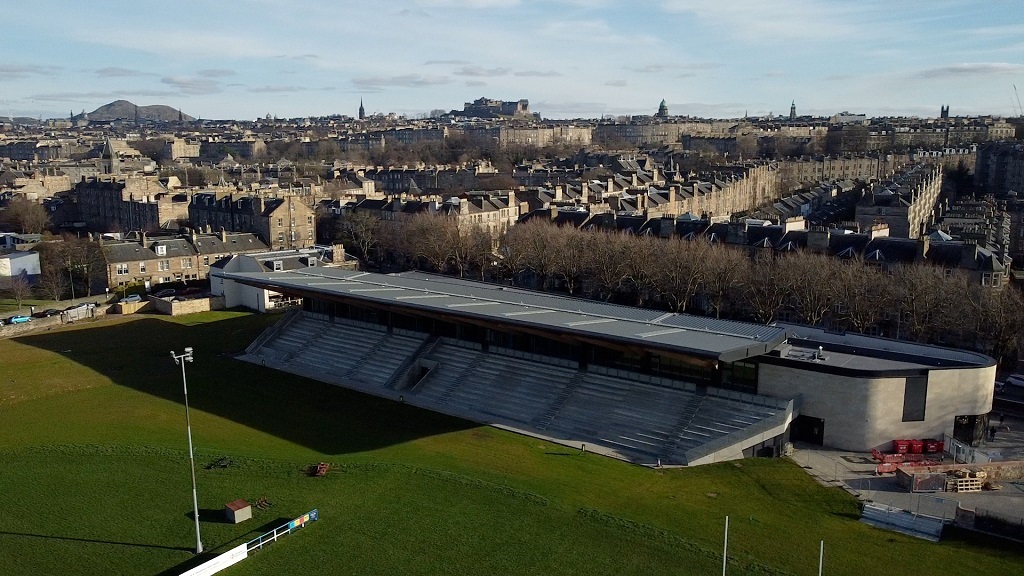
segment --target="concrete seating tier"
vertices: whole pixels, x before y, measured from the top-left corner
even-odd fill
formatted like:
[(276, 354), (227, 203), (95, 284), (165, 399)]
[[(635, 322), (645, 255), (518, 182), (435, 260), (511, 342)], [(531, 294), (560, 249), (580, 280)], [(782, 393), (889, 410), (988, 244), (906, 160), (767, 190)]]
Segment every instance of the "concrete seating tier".
[(337, 384), (348, 383), (359, 389), (371, 391), (387, 384), (397, 369), (411, 357), (426, 338), (402, 335), (339, 321), (331, 322), (300, 316), (253, 354), (267, 364), (286, 371)]
[(666, 458), (665, 464), (677, 463), (686, 450), (736, 432), (775, 414), (777, 410), (680, 388), (669, 388), (635, 380), (502, 355), (445, 343), (436, 347), (428, 359), (439, 363), (420, 384), (410, 402), (420, 406), (478, 421), (508, 426), (524, 433), (539, 435), (562, 441), (599, 446), (618, 456), (636, 462), (653, 463)]
[(390, 333), (379, 327), (338, 320), (331, 322), (301, 314), (244, 359), (304, 376), (373, 394), (398, 399), (395, 377), (418, 359), (432, 367), (423, 379), (402, 395), (405, 401), (421, 407), (573, 445), (585, 444), (606, 454), (639, 463), (686, 464), (686, 453), (710, 442), (729, 445), (744, 441), (744, 432), (783, 412), (750, 397), (679, 383), (671, 387), (645, 381), (644, 376), (618, 370), (614, 376), (595, 370), (576, 369), (573, 363), (503, 350), (482, 351), (478, 345), (446, 339), (427, 345), (427, 335)]

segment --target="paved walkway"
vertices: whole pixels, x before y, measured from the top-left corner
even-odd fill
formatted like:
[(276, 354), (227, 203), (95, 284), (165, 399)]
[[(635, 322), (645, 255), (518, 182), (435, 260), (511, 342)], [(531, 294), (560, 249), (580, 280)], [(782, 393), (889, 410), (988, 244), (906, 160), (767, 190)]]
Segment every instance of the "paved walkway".
[[(1003, 515), (1024, 519), (1024, 482), (1002, 482), (1003, 490), (977, 493), (950, 493), (946, 492), (914, 494), (899, 486), (894, 475), (874, 476), (876, 463), (870, 454), (833, 450), (814, 445), (796, 444), (792, 459), (823, 485), (842, 488), (862, 500), (903, 509), (915, 513), (948, 519), (953, 517), (958, 503), (965, 508), (997, 511)], [(979, 449), (997, 460), (1024, 460), (1024, 419), (1007, 416), (1000, 428), (997, 417), (993, 420), (1000, 429), (994, 441), (984, 443)], [(953, 463), (946, 455), (946, 463)]]

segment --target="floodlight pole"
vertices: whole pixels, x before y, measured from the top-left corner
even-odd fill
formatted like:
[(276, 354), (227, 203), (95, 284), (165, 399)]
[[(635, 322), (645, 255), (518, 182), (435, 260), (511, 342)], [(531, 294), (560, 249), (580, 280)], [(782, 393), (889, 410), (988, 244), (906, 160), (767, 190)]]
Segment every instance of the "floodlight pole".
[(728, 541), (729, 517), (730, 516), (726, 516), (725, 519), (724, 541), (723, 548), (723, 554), (722, 575), (726, 576), (727, 561)]
[(196, 481), (193, 450), (187, 394), (187, 383), (185, 371), (185, 362), (192, 362), (193, 358), (192, 354), (194, 350), (190, 347), (186, 347), (184, 353), (178, 356), (173, 350), (171, 354), (176, 364), (181, 366), (185, 406), (187, 431), (192, 487), (192, 493), (194, 508), (194, 515), (196, 535), (196, 555), (201, 554), (203, 551), (200, 534), (199, 514), (196, 485)]

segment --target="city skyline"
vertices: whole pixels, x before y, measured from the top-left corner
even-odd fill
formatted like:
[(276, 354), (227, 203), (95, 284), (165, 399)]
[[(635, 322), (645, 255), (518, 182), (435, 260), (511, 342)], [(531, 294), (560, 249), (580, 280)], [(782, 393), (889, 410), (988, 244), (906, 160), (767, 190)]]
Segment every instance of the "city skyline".
[(328, 2), (304, 2), (301, 7), (279, 0), (255, 0), (239, 5), (137, 2), (135, 12), (89, 10), (47, 1), (8, 7), (8, 18), (20, 24), (5, 33), (5, 63), (0, 65), (0, 115), (62, 117), (124, 98), (140, 105), (165, 104), (202, 118), (249, 119), (269, 114), (280, 117), (355, 114), (362, 98), (369, 114), (392, 112), (411, 116), (437, 109), (450, 110), (481, 96), (507, 100), (530, 99), (531, 109), (548, 118), (595, 118), (605, 115), (653, 114), (664, 98), (671, 114), (710, 117), (787, 114), (794, 99), (799, 114), (830, 115), (844, 110), (876, 116), (901, 115), (937, 116), (941, 105), (949, 105), (951, 115), (1018, 115), (1014, 84), (1024, 85), (1024, 21), (1006, 0), (979, 5), (962, 0), (905, 3), (793, 0), (780, 7), (749, 0), (725, 3), (700, 0), (669, 0), (622, 3), (600, 0), (403, 0), (382, 5), (338, 6)]

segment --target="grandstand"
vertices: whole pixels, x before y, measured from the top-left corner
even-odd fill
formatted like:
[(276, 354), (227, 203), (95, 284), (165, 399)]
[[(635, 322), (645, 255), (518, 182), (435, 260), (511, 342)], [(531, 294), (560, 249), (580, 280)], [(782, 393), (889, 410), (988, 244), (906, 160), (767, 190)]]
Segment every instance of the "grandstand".
[(250, 346), (244, 358), (267, 366), (460, 417), (645, 464), (691, 465), (760, 454), (778, 454), (787, 438), (860, 452), (888, 446), (893, 438), (935, 438), (945, 434), (971, 444), (983, 435), (991, 408), (995, 362), (985, 355), (792, 325), (761, 325), (616, 305), (422, 273), (388, 275), (317, 267), (277, 272), (225, 273), (225, 279), (303, 299), (303, 310), (290, 313)]
[[(495, 338), (516, 347), (466, 339), (468, 332), (445, 336), (306, 310), (292, 312), (251, 345), (242, 359), (300, 375), (525, 434), (643, 464), (688, 465), (740, 457), (764, 450), (773, 454), (794, 413), (791, 402), (583, 361), (571, 354), (553, 355), (528, 351), (513, 338)], [(605, 305), (606, 316), (596, 316), (596, 309), (567, 320), (577, 326), (636, 323), (641, 334), (668, 337), (686, 332), (676, 328), (651, 330), (648, 323), (625, 318), (648, 311)], [(543, 310), (518, 302), (509, 314), (524, 318), (563, 312), (549, 308), (552, 303), (572, 304), (572, 299), (555, 299)], [(490, 308), (504, 303), (469, 299), (446, 303), (457, 308)], [(391, 297), (437, 300), (437, 294), (404, 294)], [(357, 284), (374, 295), (394, 289)], [(747, 347), (757, 338), (722, 334), (722, 339), (740, 338)], [(720, 342), (719, 354), (734, 353), (728, 343)], [(652, 313), (650, 319), (668, 319), (664, 313)], [(702, 329), (697, 338), (710, 334)]]

